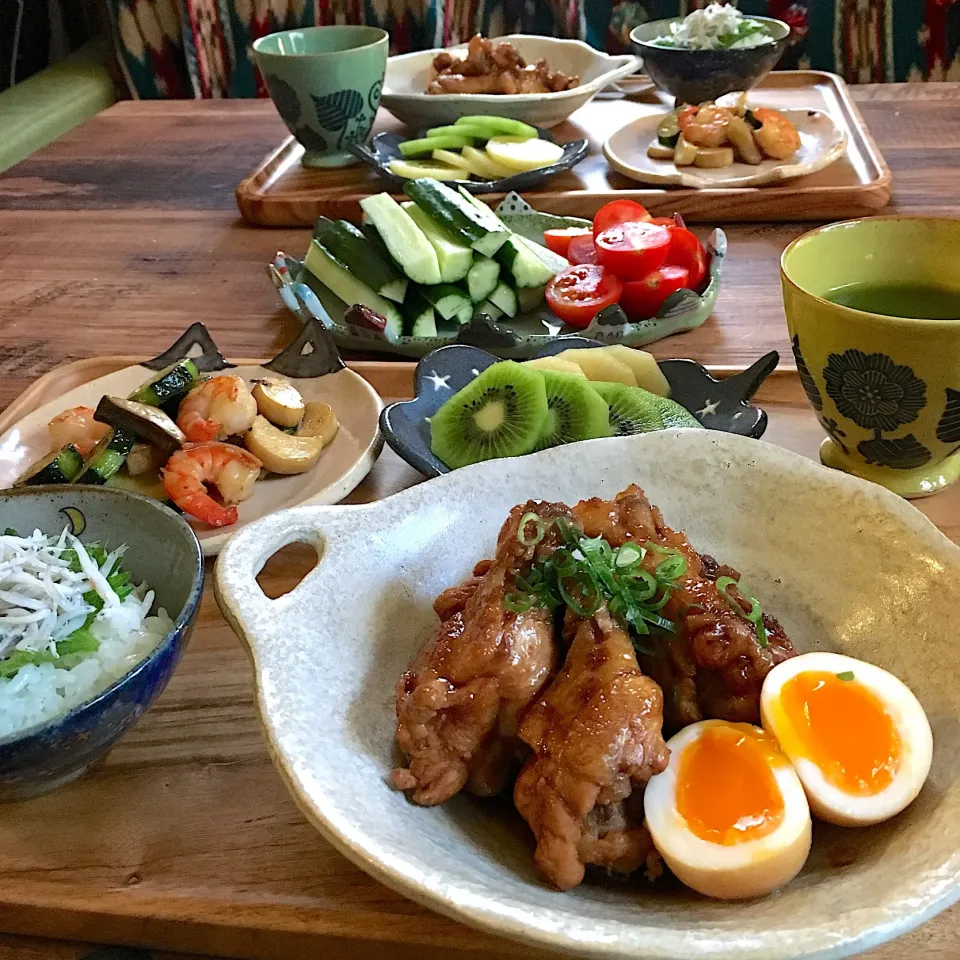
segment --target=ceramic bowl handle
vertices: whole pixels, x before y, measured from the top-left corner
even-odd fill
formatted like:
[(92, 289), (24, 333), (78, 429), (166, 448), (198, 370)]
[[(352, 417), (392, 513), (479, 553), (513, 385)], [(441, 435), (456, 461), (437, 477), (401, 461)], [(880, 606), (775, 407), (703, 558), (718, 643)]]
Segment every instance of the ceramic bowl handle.
[[(221, 611), (236, 633), (251, 645), (256, 635), (265, 631), (276, 618), (280, 608), (292, 602), (304, 582), (317, 574), (322, 558), (325, 540), (316, 516), (317, 509), (308, 507), (283, 511), (263, 518), (231, 537), (220, 553), (215, 569), (214, 582), (215, 595)], [(297, 586), (282, 596), (273, 600), (265, 595), (256, 578), (267, 562), (276, 552), (293, 543), (306, 543), (317, 551), (318, 563)]]

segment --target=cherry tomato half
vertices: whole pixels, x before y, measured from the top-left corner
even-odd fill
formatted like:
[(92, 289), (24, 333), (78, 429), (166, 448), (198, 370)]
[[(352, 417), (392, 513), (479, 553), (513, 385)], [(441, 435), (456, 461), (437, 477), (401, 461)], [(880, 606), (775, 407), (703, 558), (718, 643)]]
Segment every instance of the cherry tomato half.
[(669, 265), (665, 265), (659, 269), (653, 271), (641, 280), (624, 283), (619, 303), (630, 321), (648, 319), (656, 315), (666, 298), (671, 294), (689, 285), (689, 273), (686, 268)]
[(566, 257), (571, 264), (584, 264), (582, 263), (594, 264), (599, 263), (592, 233), (586, 235), (575, 237), (569, 243)]
[(671, 239), (665, 263), (686, 268), (689, 273), (689, 287), (695, 291), (699, 291), (706, 277), (707, 271), (707, 255), (702, 245), (695, 235), (688, 229), (676, 227), (669, 228)]
[(548, 249), (566, 259), (571, 241), (579, 237), (589, 237), (592, 244), (592, 229), (588, 227), (570, 227), (561, 229), (552, 229), (544, 232), (544, 240)]
[(623, 199), (609, 202), (601, 208), (595, 216), (593, 222), (593, 237), (597, 237), (603, 232), (611, 227), (630, 221), (648, 221), (652, 219), (646, 208), (640, 204), (630, 200)]
[(586, 328), (599, 311), (619, 301), (622, 288), (620, 281), (601, 266), (593, 264), (580, 264), (570, 266), (553, 277), (547, 285), (545, 293), (547, 304), (558, 318), (575, 327)]
[(671, 229), (647, 222), (624, 222), (607, 229), (595, 239), (599, 262), (623, 281), (635, 281), (643, 279), (648, 273), (660, 267), (666, 260), (671, 241)]

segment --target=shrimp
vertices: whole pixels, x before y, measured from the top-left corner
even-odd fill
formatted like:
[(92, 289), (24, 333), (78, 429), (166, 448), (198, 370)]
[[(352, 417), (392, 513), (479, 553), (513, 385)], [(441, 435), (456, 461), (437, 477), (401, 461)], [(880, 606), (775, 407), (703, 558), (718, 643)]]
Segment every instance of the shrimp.
[(62, 412), (48, 423), (49, 435), (56, 449), (72, 444), (83, 458), (88, 456), (100, 440), (110, 432), (110, 426), (94, 420), (95, 412), (93, 408), (78, 406)]
[[(252, 496), (261, 467), (260, 460), (243, 448), (217, 441), (190, 443), (172, 455), (161, 472), (165, 491), (172, 501), (183, 511), (213, 527), (229, 526), (237, 522), (238, 512), (235, 505)], [(215, 501), (206, 490), (206, 485), (215, 486), (224, 504)]]
[(801, 146), (801, 141), (795, 126), (782, 114), (772, 109), (759, 107), (752, 112), (761, 125), (760, 129), (755, 129), (753, 134), (757, 144), (766, 155), (774, 159), (786, 159), (793, 155)]
[(245, 433), (253, 424), (257, 414), (257, 405), (247, 384), (240, 377), (225, 375), (210, 378), (191, 390), (179, 405), (177, 424), (189, 440), (194, 442), (222, 440), (229, 436)]
[(680, 112), (677, 117), (678, 125), (686, 141), (697, 146), (706, 147), (720, 147), (727, 141), (727, 127), (730, 119), (733, 115), (730, 109), (707, 103), (699, 107), (689, 107)]

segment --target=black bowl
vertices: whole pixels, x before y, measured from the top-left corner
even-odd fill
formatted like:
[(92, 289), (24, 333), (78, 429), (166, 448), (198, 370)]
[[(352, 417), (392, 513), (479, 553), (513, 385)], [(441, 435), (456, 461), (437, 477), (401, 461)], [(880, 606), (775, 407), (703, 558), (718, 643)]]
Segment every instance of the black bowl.
[[(457, 186), (461, 186), (472, 194), (493, 193), (502, 193), (527, 190), (553, 175), (572, 168), (586, 156), (589, 146), (585, 138), (562, 144), (563, 154), (557, 162), (549, 166), (517, 173), (509, 177), (494, 181), (459, 180), (452, 182)], [(369, 145), (353, 144), (349, 148), (354, 155), (372, 168), (398, 193), (403, 193), (407, 180), (389, 172), (389, 162), (402, 158), (399, 147), (400, 143), (410, 138), (402, 136), (394, 132), (383, 132), (374, 137)], [(557, 142), (553, 135), (546, 129), (537, 128), (540, 139)]]
[(670, 24), (679, 22), (681, 18), (654, 21), (637, 26), (629, 33), (633, 51), (643, 58), (645, 71), (660, 88), (675, 97), (677, 103), (699, 104), (705, 101), (713, 101), (728, 93), (750, 89), (771, 71), (784, 53), (790, 36), (790, 27), (784, 22), (770, 18), (749, 17), (765, 23), (775, 39), (774, 43), (743, 49), (715, 50), (687, 50), (658, 46), (649, 41), (668, 34)]

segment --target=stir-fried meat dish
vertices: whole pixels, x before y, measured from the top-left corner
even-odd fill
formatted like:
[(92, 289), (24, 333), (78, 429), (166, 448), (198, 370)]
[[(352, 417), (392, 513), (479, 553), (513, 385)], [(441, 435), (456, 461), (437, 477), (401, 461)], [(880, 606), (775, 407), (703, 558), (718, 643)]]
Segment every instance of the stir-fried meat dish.
[(438, 54), (433, 61), (433, 77), (426, 90), (427, 94), (538, 94), (564, 91), (579, 86), (579, 77), (551, 70), (546, 60), (540, 60), (534, 65), (528, 65), (509, 42), (494, 43), (478, 34), (469, 41), (466, 57), (462, 58), (445, 51)]
[(641, 673), (630, 637), (602, 606), (593, 616), (578, 622), (564, 665), (543, 696), (527, 710), (519, 728), (520, 738), (535, 751), (518, 777), (513, 795), (518, 810), (529, 824), (537, 840), (536, 862), (547, 878), (561, 890), (581, 883), (587, 862), (628, 874), (643, 864), (653, 848), (648, 834), (642, 823), (642, 805), (628, 805), (635, 788), (666, 767), (669, 755), (661, 732), (663, 696), (656, 683)]
[[(614, 547), (628, 541), (651, 542), (680, 552), (687, 562), (686, 574), (672, 592), (663, 610), (664, 616), (681, 624), (683, 628), (654, 645), (649, 655), (638, 649), (641, 667), (662, 686), (665, 696), (665, 726), (669, 732), (703, 719), (722, 719), (734, 722), (760, 723), (759, 697), (764, 678), (777, 663), (797, 654), (779, 623), (769, 615), (762, 617), (767, 641), (761, 646), (755, 626), (743, 616), (752, 606), (740, 593), (721, 595), (716, 583), (724, 575), (739, 585), (740, 574), (731, 568), (719, 566), (712, 557), (701, 557), (683, 534), (668, 528), (658, 508), (650, 504), (640, 488), (634, 485), (617, 495), (614, 501), (588, 500), (577, 505), (573, 510), (588, 536), (602, 536)], [(740, 606), (742, 613), (733, 610), (733, 604)]]
[(514, 803), (536, 837), (536, 863), (548, 881), (562, 891), (582, 882), (587, 865), (625, 874), (644, 868), (652, 879), (660, 863), (642, 819), (645, 782), (665, 768), (670, 755), (663, 734), (706, 718), (758, 723), (760, 686), (774, 665), (797, 654), (783, 629), (741, 585), (738, 572), (696, 552), (682, 533), (673, 530), (635, 484), (611, 500), (589, 499), (574, 506), (532, 501), (514, 508), (499, 534), (494, 558), (477, 564), (470, 579), (441, 593), (433, 605), (441, 624), (397, 685), (397, 742), (408, 764), (393, 771), (393, 784), (422, 806), (443, 803), (465, 787), (479, 796), (500, 793), (513, 784)]
[(515, 507), (501, 530), (493, 562), (481, 565), (482, 574), (439, 595), (434, 607), (442, 621), (433, 637), (397, 685), (398, 744), (409, 759), (409, 767), (394, 770), (393, 783), (400, 789), (413, 791), (413, 801), (425, 805), (443, 803), (465, 787), (480, 795), (496, 794), (505, 787), (512, 764), (517, 766), (519, 743), (515, 735), (520, 712), (531, 703), (556, 670), (557, 653), (550, 611), (538, 607), (519, 614), (505, 609), (504, 597), (514, 589), (515, 579), (528, 571), (535, 558), (547, 556), (561, 542), (556, 530), (535, 545), (524, 545), (518, 537), (522, 516), (536, 509), (542, 517), (571, 516), (565, 505), (531, 503)]

